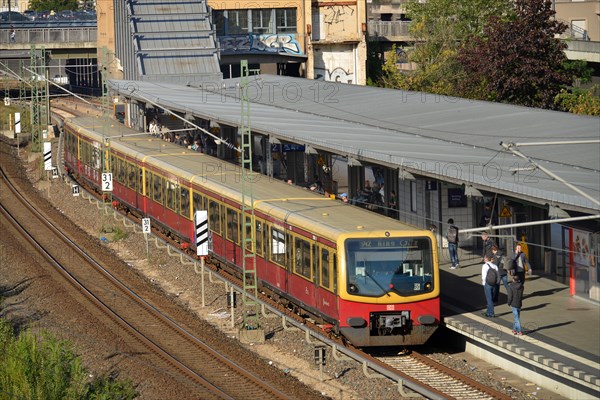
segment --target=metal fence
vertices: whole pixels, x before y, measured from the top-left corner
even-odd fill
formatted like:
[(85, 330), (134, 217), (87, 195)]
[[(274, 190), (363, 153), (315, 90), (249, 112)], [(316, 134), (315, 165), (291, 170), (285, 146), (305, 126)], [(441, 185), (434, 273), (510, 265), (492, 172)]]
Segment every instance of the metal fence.
[(13, 43), (18, 44), (27, 44), (72, 43), (97, 42), (97, 27), (81, 27), (79, 28), (46, 28), (24, 29), (15, 29), (14, 38), (11, 38), (12, 29), (0, 29), (0, 43), (7, 44)]
[(409, 29), (410, 21), (368, 21), (368, 35), (371, 37), (406, 37), (410, 36)]

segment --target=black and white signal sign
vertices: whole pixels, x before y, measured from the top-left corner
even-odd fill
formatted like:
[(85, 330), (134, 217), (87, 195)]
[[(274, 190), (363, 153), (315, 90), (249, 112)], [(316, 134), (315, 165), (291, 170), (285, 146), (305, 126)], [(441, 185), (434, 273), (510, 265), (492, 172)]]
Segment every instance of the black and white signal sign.
[(21, 132), (21, 114), (18, 112), (16, 112), (15, 115), (15, 134), (20, 134)]
[(151, 222), (150, 218), (142, 218), (142, 230), (144, 234), (148, 234), (151, 233)]
[(111, 192), (113, 191), (113, 178), (112, 173), (102, 173), (102, 191)]
[(52, 167), (52, 178), (58, 178), (59, 174), (58, 172), (58, 168), (56, 167)]
[(80, 194), (80, 189), (79, 185), (72, 185), (72, 192), (73, 196), (79, 196)]
[(52, 154), (51, 150), (52, 144), (49, 142), (44, 142), (43, 145), (44, 168), (44, 170), (48, 171), (52, 170)]
[(208, 256), (209, 232), (208, 218), (208, 214), (206, 210), (199, 210), (195, 212), (195, 226), (197, 254), (199, 256)]

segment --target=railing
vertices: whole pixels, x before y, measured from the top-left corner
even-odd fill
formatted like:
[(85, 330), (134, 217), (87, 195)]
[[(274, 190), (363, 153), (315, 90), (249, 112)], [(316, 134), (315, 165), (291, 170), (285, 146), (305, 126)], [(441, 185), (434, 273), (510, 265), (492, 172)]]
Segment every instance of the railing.
[(410, 21), (368, 21), (368, 37), (384, 37), (388, 38), (393, 37), (410, 37), (409, 28)]
[(97, 42), (97, 27), (82, 27), (80, 28), (47, 28), (25, 29), (15, 29), (14, 41), (11, 38), (11, 29), (0, 29), (0, 43), (5, 44), (38, 44), (53, 43), (57, 44), (64, 43), (74, 43)]

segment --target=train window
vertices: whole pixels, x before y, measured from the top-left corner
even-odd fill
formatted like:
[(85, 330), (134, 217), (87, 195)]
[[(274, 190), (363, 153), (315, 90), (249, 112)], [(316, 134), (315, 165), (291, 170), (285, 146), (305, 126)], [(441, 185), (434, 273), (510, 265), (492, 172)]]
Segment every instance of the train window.
[(194, 191), (193, 194), (193, 207), (194, 213), (197, 211), (206, 211), (205, 202), (205, 198), (199, 193)]
[(227, 208), (226, 213), (227, 222), (227, 226), (226, 237), (230, 240), (239, 245), (239, 213), (235, 210)]
[(309, 279), (311, 278), (311, 264), (310, 243), (302, 238), (296, 237), (295, 240), (295, 254), (294, 271), (298, 274), (303, 276)]
[[(110, 165), (115, 167), (116, 168), (117, 163), (116, 158), (117, 157), (111, 154), (109, 157), (110, 161)], [(104, 166), (104, 168), (108, 169), (108, 166)], [(112, 177), (116, 180), (116, 176)], [(117, 172), (113, 170), (111, 170), (114, 172)]]
[(181, 187), (180, 190), (180, 203), (181, 205), (180, 210), (180, 214), (185, 217), (185, 218), (190, 219), (190, 189), (186, 187)]
[(338, 269), (337, 259), (337, 255), (334, 251), (333, 256), (333, 270), (332, 274), (333, 278), (333, 292), (336, 293), (337, 293), (337, 277), (338, 277), (337, 273)]
[(139, 193), (142, 194), (143, 194), (143, 168), (139, 167), (137, 167), (138, 173), (138, 179), (137, 188)]
[(179, 191), (179, 186), (176, 182), (168, 180), (169, 181), (165, 181), (166, 205), (170, 209), (178, 213), (178, 205), (177, 201), (178, 199), (177, 195)]
[(115, 180), (120, 183), (122, 184), (126, 184), (126, 176), (127, 178), (126, 171), (126, 162), (122, 159), (118, 158), (117, 164), (117, 168)]
[(256, 219), (255, 224), (255, 242), (256, 244), (255, 249), (257, 255), (262, 256), (263, 256), (264, 236), (263, 228), (264, 226), (262, 222)]
[(153, 177), (153, 200), (158, 203), (162, 204), (163, 202), (163, 179), (161, 176), (154, 174)]
[(145, 196), (151, 199), (152, 189), (153, 173), (150, 171), (146, 169), (145, 178)]
[(135, 165), (131, 163), (127, 163), (129, 179), (128, 177), (128, 187), (131, 189), (135, 190), (137, 181), (138, 169)]
[(320, 259), (319, 256), (319, 248), (316, 244), (312, 246), (311, 257), (312, 262), (311, 263), (312, 274), (311, 275), (313, 280), (317, 285), (320, 281), (320, 278), (319, 280), (320, 275), (318, 271), (319, 271), (319, 263)]
[[(251, 239), (252, 237), (252, 224), (251, 217), (249, 216), (245, 216), (245, 223), (243, 228), (241, 228), (245, 230), (245, 238), (247, 239)], [(256, 240), (252, 241), (253, 240), (248, 240), (246, 245), (246, 249), (251, 252), (256, 252), (252, 245), (256, 245)]]
[(320, 256), (321, 264), (320, 284), (324, 287), (330, 289), (331, 282), (330, 281), (330, 265), (329, 261), (330, 257), (329, 254), (329, 250), (322, 248)]
[(97, 170), (100, 170), (102, 167), (102, 163), (101, 165), (102, 160), (102, 156), (101, 151), (98, 147), (93, 146), (91, 149), (92, 153), (91, 155), (91, 159), (92, 167)]
[(352, 294), (377, 297), (387, 295), (391, 292), (404, 296), (417, 295), (433, 290), (433, 266), (431, 240), (426, 237), (392, 237), (388, 238), (356, 238), (348, 239), (344, 242), (346, 254), (346, 269), (348, 286), (347, 291)]
[(271, 246), (270, 251), (270, 259), (271, 261), (280, 265), (285, 266), (285, 256), (286, 250), (285, 239), (285, 235), (283, 231), (272, 226), (271, 231), (271, 238), (270, 242)]
[(221, 223), (220, 216), (221, 218), (220, 210), (220, 206), (218, 202), (214, 200), (210, 200), (209, 205), (209, 222), (210, 230), (214, 232), (219, 235), (223, 234), (222, 233), (221, 228)]

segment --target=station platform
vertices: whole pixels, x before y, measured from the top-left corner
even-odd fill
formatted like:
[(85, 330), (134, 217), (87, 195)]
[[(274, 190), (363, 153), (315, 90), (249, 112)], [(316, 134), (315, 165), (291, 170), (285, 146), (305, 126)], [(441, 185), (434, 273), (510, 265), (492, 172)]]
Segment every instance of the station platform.
[(442, 295), (442, 321), (447, 328), (457, 333), (466, 351), (486, 361), (566, 398), (573, 399), (600, 399), (600, 304), (588, 300), (570, 296), (568, 286), (536, 274), (527, 277), (524, 287), (524, 297), (520, 320), (525, 336), (515, 336), (512, 332), (513, 317), (511, 309), (507, 304), (506, 289), (501, 285), (499, 298), (495, 310), (496, 318), (485, 317), (486, 303), (481, 280), (481, 255), (462, 252), (460, 259), (461, 268), (452, 270), (449, 263), (440, 263)]

